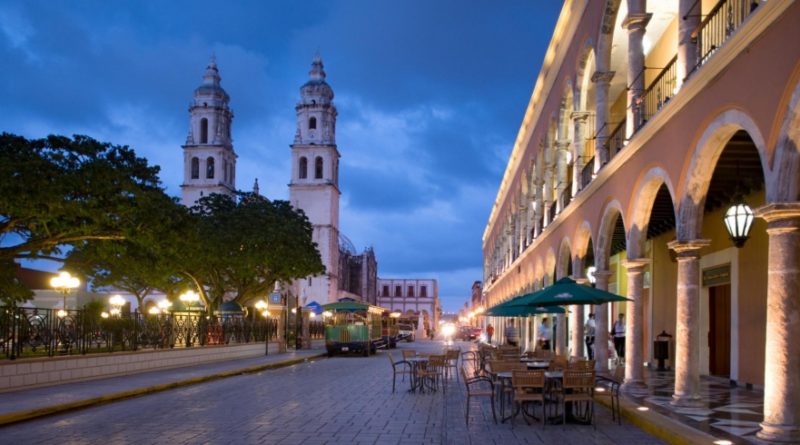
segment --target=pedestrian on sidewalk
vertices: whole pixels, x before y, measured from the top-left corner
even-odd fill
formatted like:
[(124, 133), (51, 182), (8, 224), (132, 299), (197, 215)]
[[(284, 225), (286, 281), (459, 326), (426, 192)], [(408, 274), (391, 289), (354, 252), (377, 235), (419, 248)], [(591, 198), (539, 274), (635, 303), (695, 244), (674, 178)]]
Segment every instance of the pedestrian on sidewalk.
[(585, 332), (585, 342), (587, 349), (588, 359), (593, 361), (594, 357), (595, 329), (596, 329), (595, 318), (594, 313), (589, 313), (588, 318), (586, 322), (584, 328)]
[(619, 319), (614, 322), (611, 334), (614, 340), (614, 345), (617, 355), (619, 359), (625, 359), (625, 347), (626, 331), (624, 315), (623, 313), (619, 313), (618, 318)]
[(488, 324), (486, 328), (486, 332), (488, 343), (491, 344), (493, 335), (494, 333), (494, 328), (492, 324)]

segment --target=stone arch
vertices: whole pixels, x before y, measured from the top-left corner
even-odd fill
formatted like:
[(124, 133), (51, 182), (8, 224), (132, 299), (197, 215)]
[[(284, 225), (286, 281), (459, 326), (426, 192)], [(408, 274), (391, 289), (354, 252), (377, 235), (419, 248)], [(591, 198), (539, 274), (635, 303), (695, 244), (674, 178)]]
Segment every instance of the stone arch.
[(572, 253), (571, 243), (569, 237), (564, 237), (561, 242), (556, 260), (556, 279), (568, 276), (571, 265), (571, 259)]
[(592, 240), (591, 225), (588, 221), (583, 221), (578, 227), (575, 232), (573, 245), (573, 256), (582, 258), (586, 256), (590, 241)]
[(783, 117), (779, 135), (776, 143), (773, 167), (774, 174), (769, 178), (765, 175), (766, 180), (767, 202), (792, 202), (800, 200), (800, 82), (797, 82), (791, 95), (786, 109), (782, 111)]
[(554, 249), (552, 247), (547, 250), (545, 258), (545, 267), (543, 277), (547, 279), (545, 285), (549, 285), (553, 284), (555, 280), (555, 276), (556, 258)]
[(597, 71), (608, 71), (610, 67), (611, 50), (613, 42), (613, 36), (615, 32), (622, 32), (615, 29), (615, 24), (617, 19), (617, 15), (622, 0), (606, 0), (600, 27), (600, 31), (597, 40), (596, 63)]
[(770, 194), (771, 175), (768, 169), (768, 156), (764, 139), (758, 127), (748, 114), (738, 109), (730, 109), (720, 112), (713, 121), (705, 127), (697, 141), (689, 159), (682, 190), (676, 226), (676, 236), (678, 240), (685, 241), (699, 238), (702, 225), (703, 213), (706, 195), (718, 160), (729, 140), (737, 131), (742, 130), (746, 131), (752, 140), (759, 154), (768, 195)]
[(633, 188), (634, 192), (631, 197), (629, 208), (628, 244), (628, 258), (636, 259), (643, 256), (647, 234), (647, 227), (656, 197), (661, 186), (665, 185), (669, 191), (673, 206), (673, 212), (676, 201), (675, 191), (668, 173), (662, 167), (656, 166), (648, 170), (642, 175)]
[(598, 270), (608, 270), (612, 240), (617, 217), (622, 218), (623, 226), (627, 227), (626, 222), (621, 205), (618, 200), (610, 200), (604, 209), (600, 224), (598, 228), (597, 241), (595, 260), (596, 266)]
[(544, 274), (543, 262), (541, 257), (537, 257), (535, 263), (534, 269), (535, 285), (535, 289), (540, 289)]
[(592, 83), (591, 79), (596, 67), (596, 58), (594, 44), (591, 38), (588, 38), (584, 44), (577, 59), (575, 78), (575, 102), (574, 106), (576, 110), (587, 110), (591, 109), (587, 101), (593, 99), (589, 94)]

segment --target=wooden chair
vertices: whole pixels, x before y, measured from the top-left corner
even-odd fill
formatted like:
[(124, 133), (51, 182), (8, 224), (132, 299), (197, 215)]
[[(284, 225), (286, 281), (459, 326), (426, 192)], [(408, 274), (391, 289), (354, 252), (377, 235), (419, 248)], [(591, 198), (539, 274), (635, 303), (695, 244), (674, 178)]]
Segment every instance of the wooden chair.
[(476, 377), (481, 374), (479, 354), (477, 351), (465, 351), (461, 353), (461, 357), (462, 369), (468, 365), (473, 369), (471, 375)]
[(542, 425), (545, 426), (546, 422), (546, 411), (545, 378), (544, 371), (524, 371), (514, 370), (512, 373), (512, 384), (514, 400), (516, 408), (516, 412), (512, 418), (512, 426), (517, 413), (522, 411), (524, 416), (524, 406), (529, 403), (538, 402), (542, 403)]
[(570, 362), (568, 367), (569, 369), (585, 371), (593, 371), (595, 368), (595, 360), (587, 360), (581, 359), (573, 362)]
[(595, 371), (583, 371), (566, 369), (563, 373), (562, 392), (560, 396), (562, 415), (562, 419), (566, 424), (566, 403), (572, 403), (573, 416), (577, 414), (581, 407), (586, 406), (583, 410), (583, 417), (587, 417), (596, 430), (596, 425), (594, 421), (594, 403)]
[(410, 358), (415, 357), (417, 356), (417, 352), (413, 350), (404, 350), (406, 349), (402, 350), (402, 356), (404, 360)]
[(461, 370), (461, 375), (465, 384), (467, 397), (465, 414), (466, 424), (468, 425), (469, 421), (470, 401), (472, 397), (488, 397), (491, 403), (493, 419), (496, 425), (497, 421), (494, 401), (495, 397), (494, 384), (490, 378), (483, 376), (478, 376), (468, 377), (465, 369), (462, 365)]
[(446, 362), (445, 355), (431, 355), (425, 367), (417, 370), (417, 378), (421, 379), (424, 389), (424, 385), (427, 381), (429, 389), (436, 391), (438, 388), (438, 383), (441, 378), (442, 381), (443, 393), (446, 393), (446, 386), (444, 381), (445, 369), (447, 365)]
[(557, 355), (553, 357), (548, 370), (553, 371), (558, 371), (567, 369), (568, 365), (568, 361), (566, 357)]
[(410, 363), (404, 360), (396, 362), (393, 357), (391, 353), (386, 353), (389, 359), (392, 366), (393, 374), (393, 380), (392, 393), (396, 392), (395, 391), (396, 381), (396, 377), (398, 374), (402, 375), (404, 381), (405, 374), (411, 376), (412, 372), (412, 367)]
[(459, 379), (457, 370), (458, 368), (458, 361), (460, 354), (460, 349), (449, 349), (445, 351), (446, 366), (445, 369), (446, 378), (450, 378), (450, 371), (452, 368), (453, 374), (458, 382), (458, 378)]
[(609, 397), (611, 401), (612, 421), (616, 420), (620, 426), (621, 424), (621, 418), (619, 397), (621, 384), (624, 382), (625, 372), (625, 366), (617, 366), (614, 370), (614, 374), (610, 377), (599, 375), (596, 379), (597, 386), (596, 386), (594, 394), (595, 397)]

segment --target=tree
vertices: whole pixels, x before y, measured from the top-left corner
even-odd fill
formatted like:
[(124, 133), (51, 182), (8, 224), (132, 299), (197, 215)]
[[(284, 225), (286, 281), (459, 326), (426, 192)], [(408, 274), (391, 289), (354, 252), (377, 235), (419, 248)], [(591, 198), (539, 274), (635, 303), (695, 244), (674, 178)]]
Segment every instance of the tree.
[(325, 269), (312, 238), (313, 228), (302, 211), (296, 210), (286, 201), (272, 201), (253, 193), (238, 193), (238, 201), (226, 195), (213, 194), (202, 198), (190, 211), (197, 219), (197, 243), (191, 250), (195, 253), (187, 261), (186, 274), (196, 282), (202, 293), (208, 307), (216, 307), (222, 302), (225, 295), (235, 295), (235, 301), (243, 304), (266, 295), (271, 291), (275, 281), (286, 281), (322, 273)]
[(162, 222), (147, 218), (147, 208), (163, 202), (164, 193), (158, 178), (158, 167), (148, 165), (145, 159), (137, 157), (131, 148), (99, 142), (87, 136), (50, 136), (32, 140), (3, 132), (0, 136), (0, 278), (0, 299), (11, 302), (25, 299), (14, 282), (5, 278), (14, 275), (15, 259), (53, 259), (61, 262), (64, 249), (86, 241), (107, 241), (128, 239)]

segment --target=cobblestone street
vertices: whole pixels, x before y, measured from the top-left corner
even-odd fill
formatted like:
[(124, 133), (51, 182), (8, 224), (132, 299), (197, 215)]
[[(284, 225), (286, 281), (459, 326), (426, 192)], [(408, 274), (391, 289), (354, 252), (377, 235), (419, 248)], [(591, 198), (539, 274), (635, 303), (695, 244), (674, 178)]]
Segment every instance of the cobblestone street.
[[(625, 422), (621, 427), (612, 422), (609, 411), (597, 405), (597, 429), (582, 425), (555, 426), (527, 425), (519, 419), (515, 425), (493, 423), (489, 404), (473, 401), (469, 427), (465, 426), (463, 382), (450, 381), (446, 393), (416, 394), (407, 392), (408, 381), (398, 381), (398, 392), (391, 394), (391, 369), (385, 351), (373, 357), (339, 357), (308, 362), (290, 367), (224, 379), (14, 425), (2, 429), (2, 443), (157, 443), (182, 444), (211, 443), (326, 444), (472, 444), (546, 443), (569, 444), (657, 444), (659, 440)], [(401, 348), (434, 351), (441, 349), (441, 341), (401, 344)], [(395, 357), (400, 357), (400, 350), (393, 350)]]

